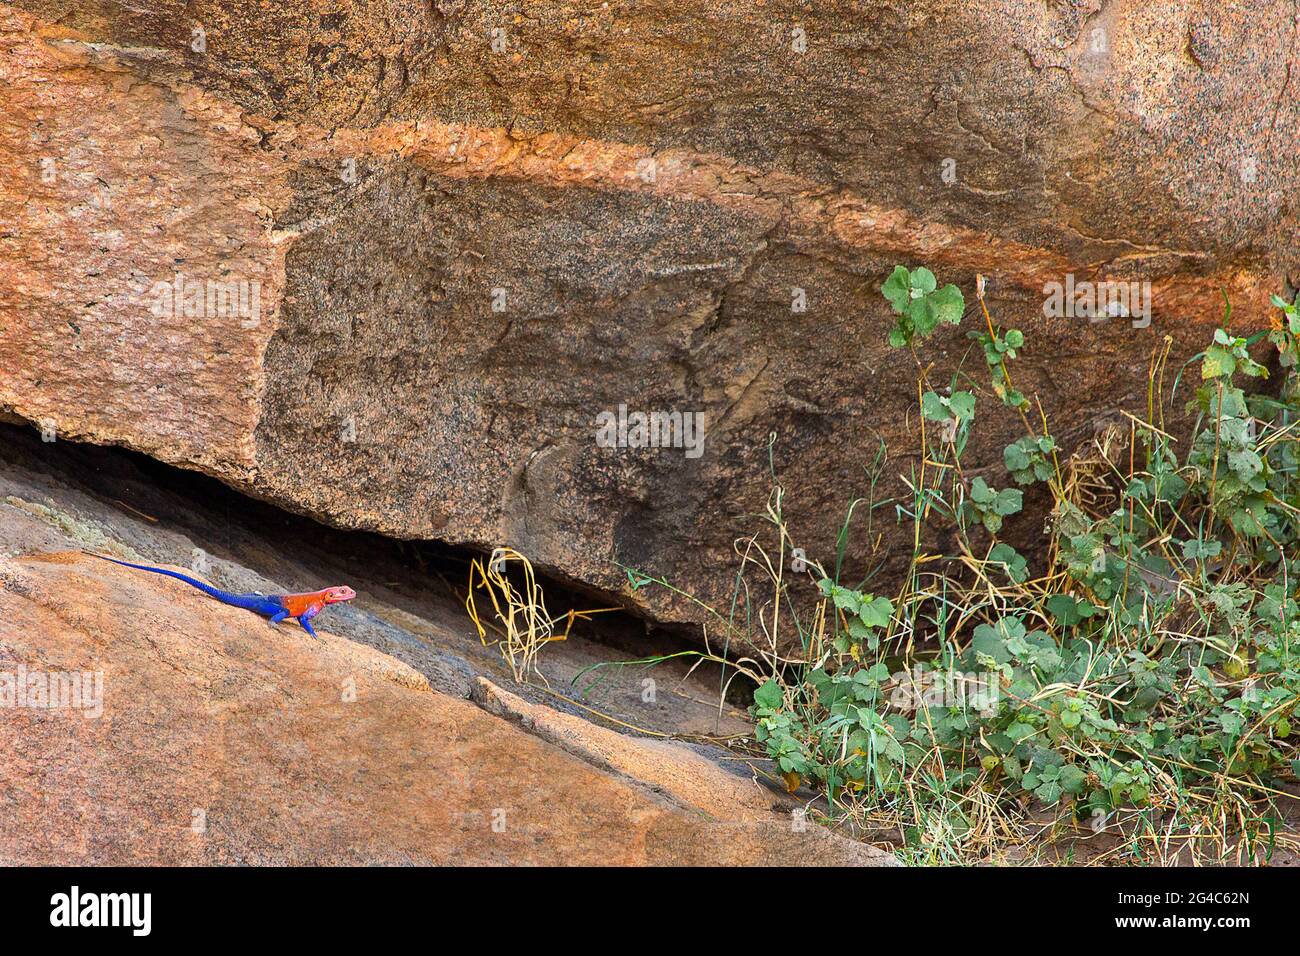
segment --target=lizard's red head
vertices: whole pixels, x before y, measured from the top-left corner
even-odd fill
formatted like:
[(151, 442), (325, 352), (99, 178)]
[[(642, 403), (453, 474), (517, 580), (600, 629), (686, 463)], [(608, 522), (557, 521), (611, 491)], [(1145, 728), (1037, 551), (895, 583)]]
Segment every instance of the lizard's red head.
[(356, 595), (355, 591), (351, 588), (347, 586), (339, 586), (325, 589), (323, 593), (323, 599), (326, 604), (340, 603), (354, 599)]

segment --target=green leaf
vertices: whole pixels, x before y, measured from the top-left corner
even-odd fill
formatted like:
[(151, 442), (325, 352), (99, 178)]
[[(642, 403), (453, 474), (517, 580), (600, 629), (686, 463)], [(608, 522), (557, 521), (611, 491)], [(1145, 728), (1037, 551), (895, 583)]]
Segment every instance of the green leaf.
[(1263, 470), (1263, 461), (1256, 452), (1248, 450), (1232, 451), (1228, 453), (1229, 467), (1244, 481), (1248, 481)]
[(971, 642), (971, 649), (978, 655), (983, 655), (992, 659), (999, 664), (1010, 663), (1012, 656), (1006, 645), (1005, 632), (986, 624), (980, 624), (974, 631)]
[(1075, 610), (1076, 600), (1068, 595), (1056, 594), (1049, 596), (1045, 602), (1046, 609), (1062, 624), (1066, 626), (1072, 626), (1079, 623), (1080, 619)]
[(905, 266), (896, 266), (881, 288), (882, 293), (890, 303), (896, 313), (903, 313), (910, 299), (910, 282), (909, 273)]
[(1236, 360), (1230, 352), (1219, 346), (1211, 346), (1206, 349), (1202, 367), (1202, 379), (1209, 379), (1224, 376), (1231, 376), (1236, 368)]
[(878, 628), (886, 627), (892, 618), (894, 609), (891, 602), (887, 599), (882, 597), (867, 597), (863, 602), (858, 616), (866, 626)]
[(1087, 775), (1075, 765), (1067, 764), (1061, 768), (1059, 782), (1064, 792), (1076, 796), (1082, 793), (1087, 783)]
[(1009, 578), (1019, 583), (1025, 581), (1028, 576), (1026, 559), (1017, 552), (1012, 546), (1001, 542), (993, 546), (989, 554), (989, 561), (999, 562), (1005, 565)]
[(961, 318), (965, 311), (964, 296), (956, 285), (948, 284), (929, 297), (939, 322), (956, 325), (960, 323)]
[(937, 281), (933, 273), (928, 268), (920, 267), (910, 273), (910, 282), (912, 289), (918, 292), (922, 295), (930, 293), (934, 291), (937, 285)]
[(968, 421), (974, 419), (976, 400), (974, 394), (967, 391), (959, 391), (953, 393), (949, 401), (949, 406), (959, 419), (963, 421)]
[(921, 404), (923, 417), (932, 421), (943, 421), (951, 417), (949, 406), (949, 400), (932, 391), (927, 391), (922, 396)]
[(1058, 802), (1062, 793), (1062, 788), (1056, 781), (1044, 783), (1035, 790), (1035, 795), (1044, 803), (1048, 805), (1052, 805)]
[(755, 703), (758, 707), (770, 710), (776, 710), (782, 705), (784, 698), (782, 687), (775, 679), (770, 678), (755, 691), (754, 697)]
[(897, 347), (908, 345), (914, 336), (927, 336), (941, 323), (959, 324), (964, 310), (964, 299), (959, 289), (951, 284), (936, 290), (937, 282), (933, 273), (924, 266), (910, 272), (902, 265), (895, 267), (881, 287), (881, 292), (890, 303), (892, 310), (901, 317), (889, 334), (890, 345)]
[(932, 304), (928, 298), (913, 299), (907, 309), (906, 314), (912, 323), (915, 332), (923, 337), (931, 333), (938, 323), (938, 319)]
[(1027, 723), (1016, 721), (1011, 724), (1007, 729), (1007, 733), (1016, 743), (1020, 743), (1034, 736), (1037, 732), (1036, 728)]
[(1030, 468), (1030, 459), (1021, 446), (1017, 442), (1006, 446), (1004, 453), (1004, 463), (1008, 470), (1014, 472)]
[(998, 492), (993, 506), (996, 513), (1002, 516), (1010, 516), (1021, 511), (1023, 503), (1023, 493), (1018, 489), (1003, 489)]
[(872, 685), (877, 685), (888, 680), (890, 676), (890, 669), (884, 662), (878, 663), (867, 669), (858, 671), (854, 676), (854, 682)]
[(837, 608), (857, 614), (861, 605), (862, 597), (859, 593), (848, 588), (836, 586), (832, 591), (832, 600)]
[(1222, 547), (1222, 542), (1213, 539), (1209, 540), (1192, 539), (1183, 543), (1182, 552), (1185, 559), (1190, 560), (1196, 560), (1215, 557), (1220, 554)]

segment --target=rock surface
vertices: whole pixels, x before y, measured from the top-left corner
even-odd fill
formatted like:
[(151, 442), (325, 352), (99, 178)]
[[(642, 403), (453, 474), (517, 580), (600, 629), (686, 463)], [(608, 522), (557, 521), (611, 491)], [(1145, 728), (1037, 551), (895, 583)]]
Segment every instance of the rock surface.
[[(117, 706), (131, 705), (122, 720), (155, 726), (157, 734), (131, 736), (129, 766), (160, 769), (176, 751), (219, 752), (234, 761), (224, 770), (204, 766), (203, 776), (266, 773), (282, 783), (285, 770), (224, 746), (231, 735), (261, 741), (269, 752), (294, 754), (300, 783), (254, 796), (269, 805), (247, 813), (278, 818), (299, 804), (327, 803), (342, 829), (361, 824), (322, 775), (357, 780), (361, 764), (367, 774), (347, 797), (352, 805), (389, 800), (387, 788), (433, 750), (480, 764), (485, 786), (506, 796), (522, 785), (502, 760), (439, 737), (437, 716), (448, 714), (509, 754), (519, 750), (576, 778), (591, 792), (686, 814), (713, 827), (717, 860), (759, 859), (746, 854), (780, 853), (780, 861), (892, 863), (892, 856), (818, 832), (808, 844), (792, 845), (792, 800), (777, 787), (760, 785), (772, 772), (765, 760), (740, 761), (710, 741), (751, 731), (743, 713), (717, 699), (717, 675), (668, 662), (651, 670), (617, 666), (651, 639), (643, 622), (602, 617), (600, 629), (580, 624), (565, 642), (548, 645), (540, 669), (552, 689), (513, 684), (498, 652), (479, 643), (458, 596), (439, 582), (447, 573), (463, 581), (464, 559), (434, 560), (388, 538), (331, 529), (248, 500), (211, 481), (119, 450), (37, 440), (21, 429), (0, 425), (0, 557), (17, 587), (0, 598), (15, 633), (0, 632), (0, 676), (35, 666), (35, 651), (46, 648), (42, 661), (131, 662), (132, 688), (148, 686), (150, 696), (113, 697), (115, 682), (105, 684), (104, 715), (92, 721), (66, 712), (26, 711), (35, 729), (22, 730), (24, 762), (0, 774), (0, 824), (34, 814), (60, 834), (69, 832), (68, 812), (84, 822), (75, 851), (94, 843), (115, 860), (129, 856), (128, 835), (116, 822), (139, 812), (138, 801), (105, 758), (84, 755), (85, 733), (117, 734), (107, 722)], [(325, 648), (309, 643), (292, 623), (272, 632), (260, 621), (202, 599), (180, 584), (135, 571), (123, 579), (96, 576), (124, 570), (80, 555), (83, 548), (166, 565), (179, 565), (228, 589), (279, 593), (346, 581), (360, 593), (356, 602), (331, 608), (317, 623), (330, 632)], [(284, 832), (282, 845), (267, 849), (238, 812), (222, 838), (193, 859), (232, 859), (232, 847), (247, 845), (244, 858), (327, 861), (319, 836), (301, 827)], [(469, 798), (483, 790), (441, 790), (441, 811), (467, 829), (455, 851), (465, 861), (495, 860), (500, 851), (524, 861), (543, 857), (514, 843), (475, 842), (500, 835), (480, 828)], [(309, 726), (318, 707), (337, 729), (348, 718), (343, 695), (350, 679), (390, 716), (367, 738), (332, 743), (325, 755), (313, 751), (325, 738)], [(628, 820), (607, 814), (609, 834), (580, 834), (565, 822), (533, 821), (557, 841), (548, 860), (566, 857), (571, 839), (595, 840), (572, 850), (583, 859), (630, 860), (625, 846), (604, 846)], [(378, 861), (432, 859), (460, 838), (450, 836), (441, 844), (403, 844), (385, 855), (363, 840), (346, 859)], [(53, 804), (38, 802), (39, 782), (23, 779), (22, 770), (42, 765), (56, 787), (74, 774), (63, 762), (85, 760), (95, 767)], [(185, 634), (152, 627), (143, 636), (125, 604), (139, 603), (147, 620), (181, 621)], [(19, 852), (17, 836), (0, 850), (30, 860), (73, 851), (53, 845)], [(107, 791), (116, 795), (109, 813), (89, 816), (80, 805)], [(181, 680), (157, 656), (221, 676)], [(416, 800), (406, 809), (431, 827), (441, 819)], [(58, 580), (59, 594), (35, 586), (32, 571)], [(433, 738), (407, 751), (404, 741), (432, 726)], [(61, 616), (51, 631), (32, 624), (50, 609)], [(110, 648), (106, 632), (80, 633), (93, 625), (125, 632)], [(174, 796), (192, 784), (168, 779), (163, 789)], [(173, 723), (159, 724), (163, 712), (198, 717)], [(256, 701), (227, 688), (259, 687)], [(646, 674), (653, 674), (657, 692), (646, 700)], [(81, 614), (105, 588), (109, 600)], [(389, 721), (415, 722), (415, 729), (388, 728)], [(549, 794), (545, 778), (528, 785)], [(15, 712), (0, 708), (0, 725)]]
[[(0, 162), (16, 172), (0, 179), (0, 410), (72, 438), (127, 445), (344, 527), (490, 546), (509, 543), (552, 571), (607, 589), (623, 586), (622, 564), (654, 573), (717, 603), (725, 599), (733, 541), (768, 497), (768, 434), (796, 539), (824, 558), (882, 438), (894, 454), (878, 497), (894, 494), (914, 448), (914, 362), (883, 344), (890, 317), (876, 290), (893, 263), (925, 264), (970, 291), (975, 273), (988, 275), (994, 316), (1030, 338), (1016, 385), (1039, 395), (1067, 445), (1120, 406), (1143, 410), (1148, 353), (1171, 335), (1175, 364), (1200, 349), (1228, 291), (1239, 327), (1264, 324), (1268, 297), (1297, 276), (1300, 29), (1292, 2), (1264, 0), (1247, 8), (1175, 0), (763, 3), (733, 0), (512, 5), (480, 2), (280, 3), (272, 20), (253, 2), (21, 0), (0, 10)], [(1043, 283), (1066, 277), (1151, 282), (1151, 326), (1043, 319)], [(625, 404), (632, 411), (691, 411), (705, 415), (705, 451), (597, 448), (596, 417)], [(991, 412), (970, 467), (994, 464), (1019, 425)], [(241, 311), (161, 293), (233, 282), (249, 307)], [(694, 616), (659, 588), (625, 595), (665, 619)], [(956, 329), (937, 337), (933, 353), (947, 369), (968, 344)]]
[[(293, 626), (274, 630), (252, 615), (219, 604), (181, 583), (120, 568), (77, 552), (0, 560), (0, 673), (26, 676), (27, 705), (8, 709), (0, 723), (0, 860), (1, 864), (719, 864), (889, 864), (891, 856), (811, 825), (797, 830), (787, 815), (688, 803), (689, 788), (674, 788), (667, 799), (635, 779), (612, 775), (470, 703), (432, 690), (423, 674), (368, 647), (324, 633), (319, 644)], [(52, 673), (101, 673), (102, 694), (86, 689), (79, 709), (37, 707), (33, 682)], [(723, 772), (700, 764), (701, 792), (713, 794), (708, 778)]]
[(717, 817), (750, 821), (771, 821), (773, 809), (796, 810), (794, 800), (778, 799), (743, 776), (721, 773), (713, 761), (678, 742), (627, 736), (573, 716), (524, 700), (480, 676), (474, 689), (473, 697), (489, 712), (518, 723), (539, 737), (602, 768), (641, 782), (675, 799), (697, 807)]

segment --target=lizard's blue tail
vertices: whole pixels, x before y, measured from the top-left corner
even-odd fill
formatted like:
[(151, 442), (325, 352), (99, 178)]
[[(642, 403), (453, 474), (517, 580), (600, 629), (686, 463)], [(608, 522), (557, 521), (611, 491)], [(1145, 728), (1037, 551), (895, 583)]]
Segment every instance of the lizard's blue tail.
[(135, 569), (142, 570), (169, 576), (182, 581), (227, 604), (251, 610), (260, 610), (247, 600), (247, 596), (232, 594), (206, 584), (196, 579), (180, 573), (156, 567), (131, 563), (86, 551), (85, 553), (115, 564)]

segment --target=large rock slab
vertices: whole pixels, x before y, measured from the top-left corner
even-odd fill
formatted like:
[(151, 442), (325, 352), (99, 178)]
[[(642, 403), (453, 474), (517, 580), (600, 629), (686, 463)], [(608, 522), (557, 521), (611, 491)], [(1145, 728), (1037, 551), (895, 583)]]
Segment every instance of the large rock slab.
[(680, 801), (699, 808), (717, 817), (749, 821), (770, 822), (774, 808), (792, 814), (800, 808), (795, 798), (776, 794), (758, 786), (743, 768), (734, 773), (722, 772), (719, 765), (688, 744), (662, 739), (628, 736), (581, 718), (526, 701), (480, 676), (471, 696), (489, 712), (519, 724), (537, 736), (604, 769), (635, 780)]
[[(723, 771), (699, 767), (703, 808), (680, 786), (660, 797), (654, 784), (607, 772), (463, 700), (435, 692), (415, 669), (375, 650), (323, 633), (319, 644), (294, 626), (273, 629), (253, 615), (214, 602), (185, 584), (68, 552), (0, 561), (0, 826), (0, 865), (276, 864), (892, 864), (892, 856), (779, 813), (763, 815), (743, 799), (731, 813), (707, 778)], [(71, 707), (47, 708), (33, 688), (53, 675), (96, 674)], [(17, 676), (23, 675), (24, 697), (14, 697)]]
[[(1266, 0), (1245, 9), (1171, 0), (1045, 4), (1023, 0), (792, 4), (714, 0), (516, 5), (478, 2), (280, 3), (271, 21), (257, 4), (22, 0), (0, 12), (0, 158), (17, 173), (0, 184), (0, 410), (70, 438), (127, 445), (334, 523), (400, 536), (518, 547), (547, 569), (608, 590), (623, 586), (622, 564), (663, 576), (721, 603), (734, 542), (769, 493), (768, 435), (796, 539), (823, 558), (883, 439), (894, 453), (877, 494), (893, 495), (915, 449), (913, 358), (884, 346), (890, 317), (876, 290), (894, 262), (925, 263), (968, 289), (985, 273), (996, 318), (1029, 334), (1016, 385), (1041, 395), (1067, 446), (1120, 406), (1144, 411), (1148, 354), (1170, 335), (1175, 363), (1199, 350), (1229, 293), (1240, 327), (1263, 325), (1269, 296), (1296, 276), (1300, 36), (1293, 3)], [(1067, 276), (1151, 283), (1151, 326), (1043, 317), (1044, 284)], [(702, 414), (704, 451), (598, 447), (596, 419), (619, 409)], [(968, 465), (996, 464), (1019, 424), (990, 410)], [(241, 311), (159, 292), (221, 282), (258, 295)], [(692, 618), (693, 606), (644, 588), (626, 599), (664, 618)], [(940, 362), (956, 362), (968, 343), (953, 329), (933, 345)]]

